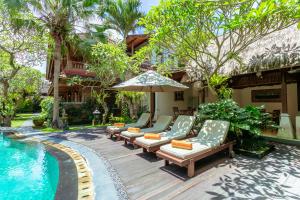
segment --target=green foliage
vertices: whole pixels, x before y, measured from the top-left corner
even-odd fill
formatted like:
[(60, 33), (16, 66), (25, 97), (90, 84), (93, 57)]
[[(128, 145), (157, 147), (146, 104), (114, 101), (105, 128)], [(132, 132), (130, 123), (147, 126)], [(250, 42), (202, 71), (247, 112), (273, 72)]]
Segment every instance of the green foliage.
[(33, 103), (32, 99), (26, 99), (20, 103), (16, 109), (16, 112), (19, 113), (26, 113), (33, 112), (34, 106), (34, 101)]
[(100, 15), (104, 20), (104, 24), (109, 28), (115, 30), (121, 34), (124, 40), (125, 39), (131, 31), (136, 31), (134, 30), (140, 26), (137, 23), (140, 18), (144, 16), (140, 9), (141, 5), (141, 1), (139, 0), (105, 0), (105, 5), (102, 7), (100, 7)]
[(145, 95), (145, 93), (143, 92), (139, 92), (123, 91), (118, 91), (118, 93), (116, 95), (116, 102), (119, 106), (123, 104), (125, 102), (129, 100), (130, 101), (134, 103), (136, 103), (140, 102)]
[(35, 126), (36, 127), (42, 127), (44, 123), (46, 120), (46, 115), (42, 114), (41, 114), (37, 116), (35, 116), (32, 118), (33, 122), (33, 123)]
[[(139, 111), (140, 111), (141, 103), (142, 100), (145, 95), (145, 93), (141, 92), (136, 92), (122, 91), (118, 91), (117, 95), (116, 96), (116, 104), (117, 104), (123, 108), (124, 106), (124, 105), (129, 109), (129, 113), (131, 118), (137, 118)], [(122, 115), (125, 116), (129, 116), (127, 115)]]
[(97, 77), (101, 82), (97, 90), (93, 91), (93, 95), (97, 100), (98, 105), (100, 105), (104, 111), (102, 117), (102, 123), (106, 123), (108, 116), (109, 111), (109, 107), (107, 103), (107, 99), (109, 98), (110, 94), (107, 90), (114, 84), (115, 84), (118, 79), (125, 79), (125, 73), (130, 71), (130, 60), (129, 56), (125, 52), (125, 46), (113, 44), (114, 43), (103, 44), (105, 43), (98, 43), (92, 47), (92, 58), (89, 63), (88, 68), (91, 71), (95, 72)]
[(238, 143), (238, 147), (237, 148), (244, 150), (250, 151), (258, 153), (262, 153), (267, 150), (269, 150), (270, 146), (271, 145), (268, 145), (266, 141), (260, 138), (253, 137), (251, 138), (246, 138), (242, 140)]
[(131, 70), (130, 63), (130, 57), (126, 54), (124, 45), (118, 45), (111, 43), (106, 44), (104, 43), (98, 43), (92, 47), (92, 58), (89, 63), (88, 68), (91, 71), (95, 72), (97, 76), (101, 81), (103, 88), (109, 87), (111, 85), (116, 82), (116, 78), (120, 78), (124, 79), (124, 75), (127, 70)]
[(109, 118), (109, 122), (110, 124), (117, 123), (131, 123), (135, 121), (128, 116), (115, 117), (111, 114)]
[[(299, 0), (261, 0), (263, 1), (251, 0), (244, 1), (238, 0), (206, 1), (192, 0), (164, 0), (157, 6), (152, 8), (146, 16), (141, 20), (140, 24), (145, 27), (150, 35), (149, 43), (150, 48), (144, 49), (140, 56), (148, 57), (151, 52), (156, 49), (169, 49), (171, 55), (167, 59), (172, 61), (175, 57), (181, 63), (187, 65), (187, 72), (195, 79), (203, 79), (208, 81), (212, 75), (223, 72), (227, 64), (235, 63), (229, 67), (239, 69), (245, 65), (239, 56), (247, 47), (271, 33), (286, 28), (295, 23), (299, 20)], [(160, 65), (170, 70), (170, 66)], [(142, 59), (137, 59), (140, 63)]]
[(54, 102), (53, 97), (46, 97), (46, 98), (42, 100), (40, 104), (42, 112), (41, 113), (41, 114), (46, 117), (44, 118), (47, 120), (47, 124), (49, 127), (52, 121), (53, 105)]
[(3, 0), (0, 0), (0, 64), (0, 86), (1, 116), (6, 120), (5, 125), (10, 126), (10, 120), (14, 115), (17, 107), (26, 97), (38, 94), (42, 75), (38, 70), (31, 68), (33, 66), (37, 66), (42, 63), (43, 59), (46, 55), (46, 38), (37, 31), (33, 26), (32, 16), (27, 13), (15, 13), (12, 15), (6, 7)]
[(217, 93), (218, 99), (228, 99), (232, 97), (232, 90), (228, 85), (228, 81), (229, 77), (224, 75), (223, 75), (216, 74), (212, 75), (209, 81), (209, 84), (212, 88), (213, 86), (214, 91)]
[(227, 99), (225, 100), (221, 100), (217, 102), (213, 103), (209, 103), (200, 105), (199, 108), (197, 117), (198, 123), (202, 123), (208, 119), (230, 121), (230, 138), (241, 138), (245, 136), (254, 137), (252, 136), (257, 136), (261, 135), (262, 128), (270, 127), (274, 127), (274, 124), (271, 118), (270, 114), (262, 112), (263, 107), (247, 106), (244, 108), (239, 107), (236, 102), (231, 99)]

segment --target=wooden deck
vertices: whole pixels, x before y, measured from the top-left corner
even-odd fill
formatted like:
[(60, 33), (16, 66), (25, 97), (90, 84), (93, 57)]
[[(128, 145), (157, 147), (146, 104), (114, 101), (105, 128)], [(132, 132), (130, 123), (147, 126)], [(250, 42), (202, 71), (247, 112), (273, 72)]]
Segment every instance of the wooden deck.
[[(222, 152), (215, 156), (200, 161), (196, 163), (196, 175), (192, 178), (188, 178), (186, 174), (186, 169), (171, 164), (171, 165), (164, 167), (164, 162), (151, 153), (142, 153), (142, 149), (133, 149), (132, 146), (124, 146), (124, 141), (115, 141), (107, 138), (103, 130), (96, 130), (92, 131), (85, 131), (81, 133), (71, 133), (64, 135), (65, 139), (80, 143), (89, 147), (100, 153), (107, 158), (113, 167), (115, 168), (127, 190), (130, 199), (199, 199), (252, 198), (260, 198), (264, 197), (269, 198), (300, 198), (300, 191), (293, 187), (294, 184), (300, 186), (300, 149), (297, 147), (293, 147), (282, 145), (280, 149), (269, 155), (267, 159), (257, 160), (238, 156), (234, 159), (230, 159)], [(285, 157), (285, 161), (281, 160)], [(283, 175), (288, 174), (288, 176)]]

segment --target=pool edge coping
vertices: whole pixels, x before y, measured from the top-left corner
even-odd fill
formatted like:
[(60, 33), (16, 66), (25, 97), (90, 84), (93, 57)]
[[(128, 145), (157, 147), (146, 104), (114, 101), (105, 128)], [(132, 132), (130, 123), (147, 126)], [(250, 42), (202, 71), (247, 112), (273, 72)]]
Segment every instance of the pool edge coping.
[[(82, 143), (66, 139), (56, 137), (55, 134), (61, 134), (56, 132), (52, 133), (43, 133), (35, 130), (29, 129), (25, 130), (18, 128), (14, 128), (2, 129), (0, 128), (1, 131), (6, 132), (10, 131), (11, 132), (16, 132), (22, 134), (22, 139), (38, 139), (41, 141), (51, 141), (55, 143), (61, 143), (66, 146), (78, 152), (81, 156), (85, 158), (87, 164), (90, 169), (92, 174), (92, 178), (94, 185), (94, 195), (95, 193), (94, 199), (98, 200), (104, 197), (109, 200), (113, 199), (128, 200), (129, 196), (127, 192), (127, 189), (120, 177), (119, 173), (117, 171), (112, 165), (108, 159), (100, 152), (98, 152), (86, 145)], [(91, 155), (94, 156), (100, 161), (102, 166), (105, 167), (105, 173), (111, 181), (111, 185), (109, 184), (102, 184), (98, 177), (94, 175), (98, 173), (99, 166), (95, 166), (95, 162), (91, 157)], [(100, 189), (107, 188), (107, 185), (114, 188), (115, 198), (108, 199), (105, 195), (101, 197), (102, 192), (99, 193)], [(104, 193), (106, 196), (105, 192)]]
[[(48, 140), (50, 139), (46, 134), (45, 136), (49, 138), (49, 139), (44, 140), (44, 139), (36, 137), (36, 136), (31, 137), (25, 134), (19, 132), (15, 130), (10, 130), (12, 131), (2, 131), (5, 132), (10, 132), (14, 134), (8, 136), (9, 138), (17, 140), (22, 140), (27, 141), (38, 142), (46, 146), (57, 149), (68, 155), (72, 160), (76, 168), (77, 172), (77, 186), (78, 184), (77, 198), (78, 200), (85, 199), (95, 199), (95, 194), (93, 181), (93, 177), (87, 162), (84, 156), (80, 155), (82, 154), (70, 147), (56, 142), (52, 140)], [(56, 193), (55, 196), (56, 198)]]

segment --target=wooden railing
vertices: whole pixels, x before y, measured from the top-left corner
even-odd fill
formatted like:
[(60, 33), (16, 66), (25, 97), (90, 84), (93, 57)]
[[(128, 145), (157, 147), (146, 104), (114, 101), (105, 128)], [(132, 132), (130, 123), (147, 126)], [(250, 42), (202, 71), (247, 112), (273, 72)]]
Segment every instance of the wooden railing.
[(71, 61), (69, 65), (69, 66), (66, 67), (69, 69), (86, 69), (86, 64), (81, 62), (73, 61)]

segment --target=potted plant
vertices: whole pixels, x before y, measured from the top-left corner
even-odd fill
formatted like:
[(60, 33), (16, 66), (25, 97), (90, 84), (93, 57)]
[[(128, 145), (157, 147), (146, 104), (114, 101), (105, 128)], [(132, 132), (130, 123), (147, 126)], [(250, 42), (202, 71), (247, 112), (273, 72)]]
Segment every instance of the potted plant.
[(42, 127), (43, 126), (45, 121), (46, 121), (46, 116), (44, 115), (37, 115), (39, 116), (34, 116), (33, 119), (33, 123), (35, 127)]

